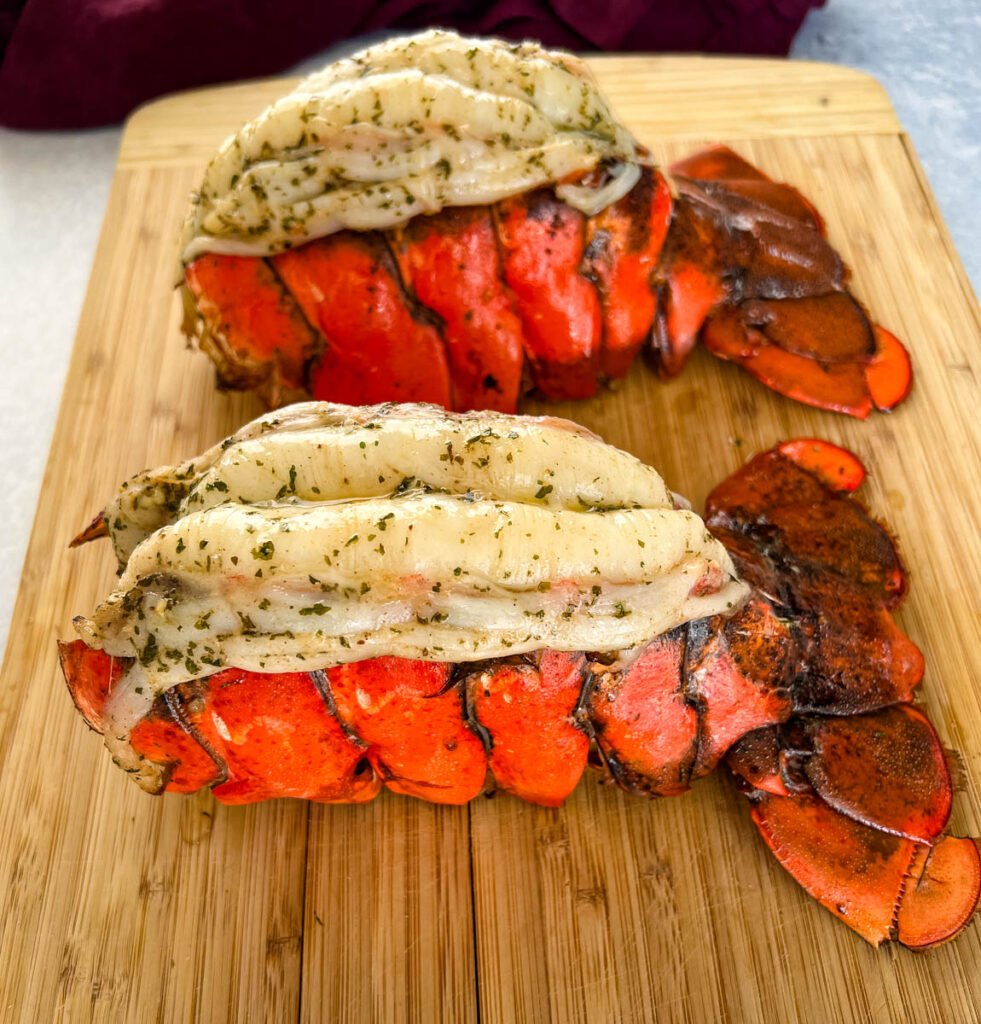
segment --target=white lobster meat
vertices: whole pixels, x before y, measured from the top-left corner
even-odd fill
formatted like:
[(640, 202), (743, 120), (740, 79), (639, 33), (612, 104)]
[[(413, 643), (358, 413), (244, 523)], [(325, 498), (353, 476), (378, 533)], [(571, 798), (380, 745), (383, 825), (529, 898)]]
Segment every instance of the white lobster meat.
[[(436, 30), (383, 43), (317, 71), (226, 142), (209, 166), (184, 231), (181, 248), (186, 263), (206, 252), (240, 255), (262, 255), (345, 228), (364, 231), (394, 227), (421, 213), (435, 213), (445, 207), (491, 203), (545, 185), (558, 184), (557, 196), (590, 216), (629, 192), (640, 176), (642, 149), (608, 107), (585, 63), (570, 54), (546, 51), (536, 44), (467, 39), (450, 32)], [(588, 185), (580, 179), (602, 165), (604, 172)]]

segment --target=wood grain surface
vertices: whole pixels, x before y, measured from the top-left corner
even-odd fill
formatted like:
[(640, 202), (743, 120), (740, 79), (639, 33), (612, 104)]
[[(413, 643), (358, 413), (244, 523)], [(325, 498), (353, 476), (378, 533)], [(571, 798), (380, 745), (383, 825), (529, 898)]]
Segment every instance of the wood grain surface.
[[(149, 799), (112, 765), (99, 737), (85, 730), (58, 676), (54, 640), (72, 635), (71, 615), (90, 610), (112, 585), (113, 562), (105, 545), (68, 552), (66, 542), (127, 476), (150, 464), (176, 461), (221, 438), (260, 410), (252, 397), (216, 393), (209, 361), (187, 350), (179, 334), (174, 284), (176, 236), (190, 189), (220, 139), (284, 88), (282, 83), (257, 83), (187, 94), (139, 110), (125, 135), (67, 382), (12, 626), (0, 689), (0, 1019), (7, 1021), (169, 1021), (731, 1022), (978, 1021), (981, 1010), (981, 928), (927, 955), (870, 947), (807, 897), (773, 860), (750, 824), (745, 803), (721, 776), (702, 781), (686, 797), (655, 802), (628, 797), (588, 776), (563, 810), (544, 810), (508, 798), (480, 799), (466, 808), (434, 807), (386, 794), (368, 806), (330, 807), (287, 801), (226, 809), (206, 794)], [(592, 61), (616, 108), (665, 164), (707, 141), (727, 141), (771, 174), (799, 186), (827, 217), (832, 241), (854, 269), (855, 290), (883, 323), (909, 342), (917, 372), (914, 394), (896, 413), (861, 423), (784, 401), (728, 364), (698, 352), (679, 380), (664, 384), (639, 365), (620, 387), (585, 403), (550, 405), (653, 464), (700, 508), (708, 489), (753, 453), (791, 435), (818, 435), (853, 448), (872, 471), (864, 498), (897, 532), (911, 570), (912, 591), (900, 620), (928, 657), (922, 703), (965, 767), (953, 821), (956, 831), (981, 835), (981, 615), (979, 311), (914, 155), (880, 87), (862, 74), (822, 65), (700, 58), (603, 58)]]

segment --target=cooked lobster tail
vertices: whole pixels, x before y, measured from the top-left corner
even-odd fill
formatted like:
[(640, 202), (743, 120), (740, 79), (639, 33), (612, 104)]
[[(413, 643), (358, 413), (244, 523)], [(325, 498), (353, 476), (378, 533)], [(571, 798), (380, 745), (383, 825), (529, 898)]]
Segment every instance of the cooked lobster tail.
[[(604, 656), (550, 650), (463, 664), (379, 656), (314, 672), (258, 673), (232, 668), (165, 690), (128, 734), (138, 761), (126, 764), (146, 788), (186, 793), (210, 785), (218, 799), (236, 805), (283, 795), (333, 803), (371, 800), (382, 788), (434, 802), (462, 805), (490, 787), (548, 807), (559, 807), (579, 782), (592, 752), (614, 781), (631, 792), (664, 796), (681, 793), (724, 760), (739, 789), (749, 798), (751, 818), (779, 861), (809, 893), (874, 945), (890, 938), (919, 949), (951, 938), (971, 920), (981, 892), (981, 861), (975, 841), (946, 836), (954, 789), (940, 738), (912, 697), (923, 676), (923, 657), (892, 618), (906, 591), (906, 572), (889, 532), (850, 496), (866, 475), (857, 457), (826, 442), (804, 438), (758, 455), (709, 494), (706, 521), (754, 590), (736, 613), (687, 622), (634, 649)], [(62, 645), (62, 665), (74, 701), (92, 728), (108, 733), (110, 692), (134, 659), (114, 659), (80, 641)]]
[(338, 232), (266, 257), (205, 254), (186, 265), (186, 328), (215, 361), (223, 386), (258, 388), (272, 405), (303, 387), (316, 397), (347, 402), (432, 401), (451, 408), (513, 411), (526, 383), (551, 400), (584, 398), (594, 394), (600, 381), (623, 377), (643, 346), (663, 377), (677, 376), (700, 338), (714, 355), (736, 362), (774, 390), (803, 402), (865, 418), (872, 409), (890, 410), (907, 396), (913, 379), (908, 354), (896, 337), (873, 323), (847, 288), (847, 270), (825, 237), (822, 217), (794, 187), (775, 182), (727, 148), (714, 148), (674, 166), (675, 197), (662, 174), (643, 166), (630, 192), (590, 218), (560, 200), (552, 188), (538, 188), (486, 206), (448, 208), (389, 231)]

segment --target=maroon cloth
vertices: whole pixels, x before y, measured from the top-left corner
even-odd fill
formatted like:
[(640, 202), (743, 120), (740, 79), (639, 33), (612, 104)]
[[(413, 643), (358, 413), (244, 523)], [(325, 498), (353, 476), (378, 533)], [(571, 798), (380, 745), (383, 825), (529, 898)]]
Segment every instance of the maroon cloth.
[(351, 37), (385, 28), (409, 29), (434, 25), (457, 28), (465, 33), (539, 39), (542, 43), (583, 51), (696, 51), (785, 55), (807, 11), (826, 0), (459, 0), (201, 0), (0, 0), (0, 124), (20, 128), (79, 128), (121, 121), (136, 105), (165, 93), (210, 83), (274, 74), (311, 55)]

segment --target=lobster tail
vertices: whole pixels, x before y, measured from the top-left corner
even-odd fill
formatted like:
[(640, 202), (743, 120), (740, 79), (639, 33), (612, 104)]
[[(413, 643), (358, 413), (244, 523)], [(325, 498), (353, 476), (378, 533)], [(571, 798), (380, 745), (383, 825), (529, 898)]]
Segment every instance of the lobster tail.
[(668, 378), (679, 374), (700, 338), (715, 355), (739, 364), (773, 390), (804, 403), (864, 418), (874, 409), (891, 410), (908, 395), (913, 380), (909, 356), (897, 338), (874, 323), (847, 289), (847, 268), (825, 237), (823, 221), (811, 203), (789, 184), (776, 183), (724, 146), (702, 152), (672, 167), (676, 197), (659, 171), (643, 166), (631, 191), (589, 218), (557, 197), (561, 189), (537, 188), (486, 206), (448, 207), (386, 231), (342, 232), (297, 244), (269, 257), (201, 254), (185, 270), (185, 329), (214, 360), (222, 386), (258, 389), (272, 405), (301, 387), (317, 398), (354, 402), (431, 401), (456, 409), (514, 410), (526, 384), (553, 400), (593, 396), (600, 380), (623, 377), (644, 344), (658, 372)]
[[(801, 438), (756, 456), (708, 495), (706, 522), (753, 591), (739, 609), (679, 624), (637, 646), (597, 653), (547, 650), (461, 663), (383, 656), (337, 664), (323, 671), (255, 672), (229, 668), (149, 694), (144, 669), (157, 658), (178, 659), (182, 653), (146, 646), (138, 658), (112, 658), (79, 640), (61, 647), (62, 668), (77, 707), (143, 789), (184, 793), (210, 786), (219, 800), (234, 804), (287, 796), (327, 802), (369, 801), (383, 789), (442, 804), (463, 804), (490, 788), (548, 807), (559, 807), (577, 785), (591, 756), (625, 790), (650, 796), (679, 795), (723, 761), (750, 804), (750, 816), (779, 862), (810, 894), (874, 945), (892, 938), (915, 949), (951, 939), (972, 917), (981, 893), (981, 861), (974, 841), (947, 836), (954, 787), (940, 738), (912, 697), (923, 676), (923, 656), (892, 618), (907, 590), (906, 571), (890, 533), (851, 497), (866, 473), (856, 456), (827, 442)], [(308, 493), (293, 453), (265, 485), (273, 489), (287, 469), (294, 496)], [(578, 593), (566, 612), (592, 609), (604, 589), (599, 584)], [(690, 597), (720, 585), (719, 572), (690, 582)], [(186, 656), (216, 663), (202, 633)], [(320, 600), (299, 613), (318, 617), (332, 610)], [(376, 525), (387, 545), (393, 536), (387, 517)], [(615, 622), (632, 614), (622, 601), (612, 609)], [(439, 611), (423, 621), (439, 624), (448, 613)]]

